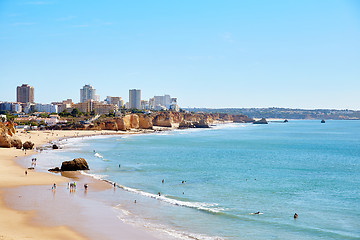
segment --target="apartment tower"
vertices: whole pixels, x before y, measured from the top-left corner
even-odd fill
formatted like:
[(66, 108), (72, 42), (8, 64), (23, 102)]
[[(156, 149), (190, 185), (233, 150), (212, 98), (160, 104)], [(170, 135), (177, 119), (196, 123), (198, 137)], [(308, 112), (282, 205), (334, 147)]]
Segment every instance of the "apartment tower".
[(80, 102), (82, 103), (88, 100), (90, 100), (99, 101), (99, 97), (100, 96), (96, 95), (96, 89), (95, 89), (90, 85), (86, 85), (81, 89), (80, 90)]
[(129, 92), (129, 107), (130, 109), (134, 108), (137, 109), (141, 109), (141, 90), (139, 89), (130, 89)]
[(17, 89), (17, 102), (26, 103), (34, 103), (34, 88), (30, 86), (27, 84), (22, 84), (22, 86), (18, 86)]

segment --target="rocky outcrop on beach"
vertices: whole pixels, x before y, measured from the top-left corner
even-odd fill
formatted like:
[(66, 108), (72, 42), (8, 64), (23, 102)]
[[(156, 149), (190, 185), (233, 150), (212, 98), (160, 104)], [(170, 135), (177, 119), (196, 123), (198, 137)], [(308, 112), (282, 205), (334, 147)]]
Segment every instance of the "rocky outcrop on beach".
[(133, 129), (138, 129), (139, 127), (139, 116), (136, 114), (131, 114), (130, 117), (130, 127)]
[(130, 130), (131, 128), (131, 119), (130, 115), (127, 115), (121, 118), (116, 118), (116, 121), (118, 125), (118, 130), (127, 131), (125, 130)]
[(210, 128), (210, 124), (207, 120), (203, 119), (202, 119), (199, 121), (194, 123), (194, 126), (197, 128)]
[(0, 147), (8, 148), (15, 147), (18, 149), (21, 149), (22, 147), (22, 143), (20, 139), (14, 136), (15, 135), (15, 131), (14, 124), (11, 122), (4, 123), (0, 122)]
[(88, 164), (84, 158), (76, 158), (71, 161), (66, 161), (62, 163), (60, 171), (70, 171), (85, 170), (89, 170)]
[(139, 128), (144, 129), (152, 129), (153, 127), (153, 118), (151, 116), (143, 114), (140, 114), (138, 115), (139, 119)]
[(53, 172), (59, 172), (62, 170), (58, 167), (54, 167), (56, 168), (49, 169), (48, 171)]
[(52, 147), (52, 149), (58, 149), (59, 147), (55, 144), (53, 144)]
[(26, 141), (23, 145), (23, 149), (28, 150), (33, 149), (34, 145), (34, 143), (30, 141)]
[(11, 140), (11, 146), (16, 148), (17, 149), (21, 149), (23, 145), (21, 140), (18, 138), (14, 136), (13, 136)]
[(171, 115), (163, 112), (154, 117), (153, 121), (153, 125), (155, 126), (166, 127), (172, 127), (173, 120)]

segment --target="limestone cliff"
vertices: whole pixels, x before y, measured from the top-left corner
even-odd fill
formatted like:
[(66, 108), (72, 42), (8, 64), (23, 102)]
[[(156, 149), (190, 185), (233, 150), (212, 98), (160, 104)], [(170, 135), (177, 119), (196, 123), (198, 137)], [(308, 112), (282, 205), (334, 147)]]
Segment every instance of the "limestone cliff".
[(10, 148), (11, 147), (15, 147), (19, 149), (22, 147), (22, 143), (20, 139), (14, 136), (15, 132), (14, 124), (12, 122), (4, 123), (0, 122), (0, 147)]
[(153, 117), (152, 117), (148, 115), (142, 114), (138, 114), (139, 120), (139, 128), (144, 129), (152, 129), (153, 127)]

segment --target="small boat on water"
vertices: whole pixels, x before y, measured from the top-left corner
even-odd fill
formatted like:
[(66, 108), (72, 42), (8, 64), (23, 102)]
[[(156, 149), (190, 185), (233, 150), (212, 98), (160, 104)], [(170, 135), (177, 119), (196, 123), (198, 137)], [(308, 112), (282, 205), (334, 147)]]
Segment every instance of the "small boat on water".
[(323, 119), (322, 118), (321, 123), (325, 123), (325, 120)]

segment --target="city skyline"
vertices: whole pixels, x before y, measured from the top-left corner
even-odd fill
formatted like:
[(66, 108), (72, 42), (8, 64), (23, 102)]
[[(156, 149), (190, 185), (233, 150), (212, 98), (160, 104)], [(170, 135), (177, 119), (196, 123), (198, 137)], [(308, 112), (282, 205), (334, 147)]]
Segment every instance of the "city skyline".
[(15, 87), (27, 83), (36, 89), (35, 102), (48, 103), (70, 98), (80, 103), (78, 89), (88, 83), (95, 87), (102, 102), (107, 96), (119, 96), (126, 99), (129, 89), (141, 89), (144, 100), (158, 95), (167, 94), (180, 98), (180, 107), (205, 107), (209, 108), (232, 107), (281, 107), (315, 109), (323, 108), (334, 109), (360, 109), (360, 78), (360, 45), (360, 4), (356, 1), (279, 1), (273, 2), (261, 1), (251, 2), (229, 1), (225, 2), (209, 1), (172, 3), (140, 1), (136, 3), (111, 1), (105, 3), (81, 1), (46, 1), (36, 2), (15, 0), (0, 2), (0, 97), (0, 101), (16, 101)]

